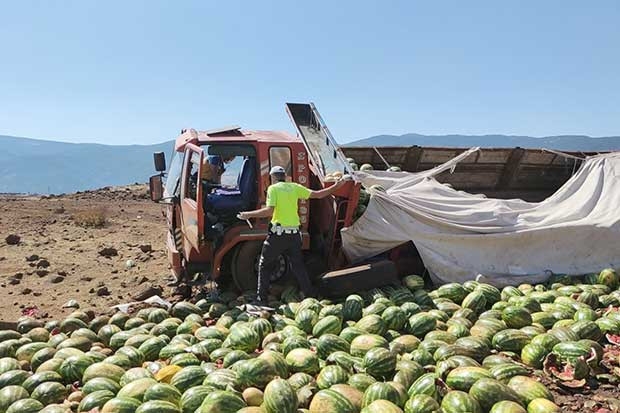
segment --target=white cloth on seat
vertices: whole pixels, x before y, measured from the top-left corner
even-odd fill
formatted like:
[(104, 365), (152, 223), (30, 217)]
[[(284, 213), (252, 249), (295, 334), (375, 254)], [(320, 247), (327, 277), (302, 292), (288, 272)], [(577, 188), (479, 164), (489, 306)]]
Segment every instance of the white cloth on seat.
[(378, 171), (355, 173), (366, 189), (375, 184), (381, 185), (387, 191), (371, 190), (371, 199), (365, 213), (350, 227), (341, 231), (345, 253), (353, 263), (378, 254), (409, 241), (413, 241), (434, 281), (439, 283), (467, 281), (482, 273), (485, 281), (498, 285), (541, 282), (548, 278), (549, 272), (574, 275), (595, 272), (607, 267), (620, 268), (620, 152), (588, 157), (577, 173), (573, 176), (554, 194), (541, 202), (534, 203), (516, 199), (495, 199), (455, 190), (434, 180), (434, 175), (450, 169), (479, 148), (474, 148), (433, 169), (417, 173), (382, 172)]

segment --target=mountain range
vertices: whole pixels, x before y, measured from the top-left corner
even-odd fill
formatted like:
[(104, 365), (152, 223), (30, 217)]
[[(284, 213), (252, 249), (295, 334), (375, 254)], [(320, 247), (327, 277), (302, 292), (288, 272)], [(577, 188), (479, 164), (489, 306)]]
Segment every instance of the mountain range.
[[(106, 186), (130, 184), (136, 182), (146, 182), (149, 176), (155, 173), (152, 153), (161, 151), (165, 153), (169, 163), (172, 150), (172, 141), (149, 145), (109, 145), (86, 143), (77, 144), (0, 135), (0, 193), (19, 193), (58, 194), (98, 188)], [(485, 147), (503, 147), (544, 148), (568, 151), (594, 152), (612, 150), (620, 150), (620, 136), (612, 137), (591, 138), (586, 136), (558, 136), (539, 138), (523, 136), (489, 135), (479, 136), (451, 135), (431, 136), (412, 133), (398, 136), (392, 135), (380, 135), (347, 143), (346, 146), (406, 146)]]

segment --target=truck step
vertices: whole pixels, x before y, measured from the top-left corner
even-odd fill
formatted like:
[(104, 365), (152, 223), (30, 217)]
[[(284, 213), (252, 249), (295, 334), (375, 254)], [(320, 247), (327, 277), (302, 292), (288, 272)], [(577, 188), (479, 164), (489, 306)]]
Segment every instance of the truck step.
[(329, 272), (320, 277), (319, 289), (322, 295), (326, 297), (339, 297), (354, 293), (391, 284), (395, 285), (399, 284), (397, 269), (393, 262), (388, 260), (384, 260), (376, 262), (335, 271)]

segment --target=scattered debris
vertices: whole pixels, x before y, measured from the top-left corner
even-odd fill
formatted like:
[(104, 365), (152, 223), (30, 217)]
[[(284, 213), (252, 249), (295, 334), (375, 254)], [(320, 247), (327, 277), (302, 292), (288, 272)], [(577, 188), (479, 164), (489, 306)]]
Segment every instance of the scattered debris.
[(33, 262), (38, 260), (41, 258), (38, 255), (34, 254), (27, 257), (26, 256), (26, 261), (29, 262)]
[(110, 292), (107, 287), (103, 286), (104, 287), (99, 287), (96, 292), (97, 296), (109, 296), (110, 294)]
[(42, 260), (39, 260), (36, 266), (38, 267), (36, 268), (48, 268), (50, 265), (49, 261), (45, 259), (40, 259)]
[(50, 276), (49, 281), (52, 283), (56, 284), (62, 282), (66, 278), (58, 274), (57, 274), (55, 275)]
[(139, 249), (144, 253), (148, 253), (152, 251), (152, 247), (151, 244), (143, 244), (139, 246)]
[(66, 308), (76, 308), (76, 309), (80, 307), (79, 303), (74, 299), (72, 299), (68, 301), (61, 307)]
[(98, 254), (107, 258), (109, 258), (113, 256), (117, 256), (118, 254), (118, 252), (116, 248), (112, 247), (105, 247), (98, 252)]
[(18, 235), (14, 234), (9, 234), (5, 239), (6, 243), (9, 245), (16, 245), (20, 243), (21, 239), (22, 238)]

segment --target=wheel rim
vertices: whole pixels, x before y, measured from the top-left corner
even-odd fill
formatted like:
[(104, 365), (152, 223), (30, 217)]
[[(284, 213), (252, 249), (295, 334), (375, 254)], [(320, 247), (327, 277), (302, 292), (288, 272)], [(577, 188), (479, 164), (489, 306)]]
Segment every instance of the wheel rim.
[[(287, 270), (288, 264), (286, 257), (280, 254), (277, 259), (278, 263), (276, 266), (277, 270), (271, 275), (270, 280), (272, 282), (276, 282), (280, 279), (285, 275)], [(257, 278), (258, 276), (258, 272), (260, 257), (260, 255), (255, 258), (254, 267), (254, 273)]]

